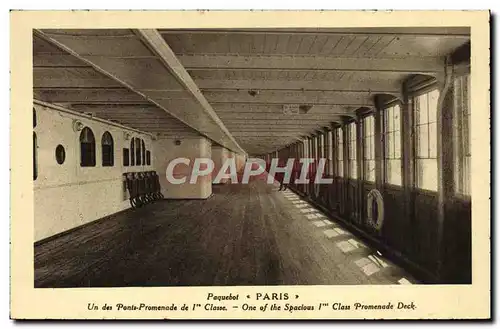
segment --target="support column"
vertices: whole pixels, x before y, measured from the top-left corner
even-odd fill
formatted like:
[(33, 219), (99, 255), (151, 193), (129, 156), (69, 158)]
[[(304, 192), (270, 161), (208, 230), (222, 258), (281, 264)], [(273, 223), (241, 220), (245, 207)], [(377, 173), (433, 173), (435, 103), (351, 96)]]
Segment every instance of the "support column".
[[(191, 184), (190, 181), (192, 175), (194, 162), (196, 158), (211, 159), (211, 142), (204, 137), (187, 137), (183, 138), (158, 138), (154, 143), (155, 170), (158, 172), (163, 195), (168, 199), (205, 199), (212, 195), (212, 174), (198, 177), (196, 183)], [(185, 179), (185, 182), (177, 184), (167, 179), (167, 167), (172, 161), (183, 157), (187, 163), (189, 160), (189, 164), (180, 163), (173, 167), (173, 177), (177, 179)]]
[(453, 151), (453, 139), (449, 137), (453, 136), (453, 126), (452, 118), (453, 114), (452, 83), (453, 68), (448, 57), (444, 78), (439, 85), (440, 93), (437, 106), (437, 145), (438, 179), (438, 188), (437, 235), (438, 241), (437, 245), (438, 249), (437, 270), (438, 280), (442, 280), (445, 273), (444, 263), (445, 259), (444, 230), (445, 214), (446, 202), (453, 193)]

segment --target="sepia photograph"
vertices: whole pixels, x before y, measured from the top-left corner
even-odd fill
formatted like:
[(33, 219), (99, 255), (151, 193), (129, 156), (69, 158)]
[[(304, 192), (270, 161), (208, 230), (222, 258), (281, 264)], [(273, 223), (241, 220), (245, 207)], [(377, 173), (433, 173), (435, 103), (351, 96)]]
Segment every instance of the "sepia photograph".
[[(32, 107), (11, 121), (26, 128), (32, 114), (32, 149), (24, 135), (24, 154), (32, 157), (32, 181), (24, 179), (32, 199), (32, 219), (12, 217), (24, 231), (23, 262), (32, 274), (23, 276), (23, 287), (42, 294), (78, 294), (78, 304), (69, 311), (77, 318), (107, 317), (99, 312), (109, 311), (113, 318), (158, 317), (205, 317), (228, 318), (249, 317), (368, 318), (368, 311), (387, 312), (377, 318), (411, 318), (424, 308), (414, 289), (423, 294), (430, 289), (442, 289), (448, 299), (459, 299), (450, 289), (469, 291), (481, 284), (481, 296), (489, 296), (489, 207), (486, 182), (489, 188), (489, 113), (489, 67), (479, 75), (477, 51), (488, 57), (489, 49), (474, 47), (473, 23), (435, 24), (451, 12), (435, 12), (427, 24), (394, 24), (392, 15), (404, 21), (403, 15), (385, 13), (388, 23), (354, 25), (342, 13), (334, 24), (258, 24), (246, 13), (250, 24), (219, 24), (230, 12), (177, 12), (177, 19), (199, 16), (211, 19), (212, 24), (187, 19), (184, 24), (163, 26), (142, 16), (142, 27), (125, 14), (119, 26), (110, 14), (110, 23), (100, 27), (98, 13), (88, 12), (87, 17), (71, 22), (72, 13), (34, 13), (40, 24), (23, 24), (29, 53), (11, 61), (22, 61), (31, 75), (31, 81), (22, 86), (26, 105), (32, 90)], [(148, 301), (147, 292), (133, 302), (124, 288), (165, 289), (164, 300)], [(489, 12), (471, 12), (471, 17), (488, 28)], [(347, 289), (380, 289), (356, 300)], [(194, 302), (184, 302), (180, 296), (194, 288), (198, 296)], [(105, 302), (104, 292), (120, 294), (122, 300)], [(480, 280), (473, 266), (480, 260), (485, 267)], [(489, 313), (489, 299), (477, 309), (486, 317)], [(86, 288), (103, 298), (83, 298)], [(488, 34), (475, 45), (489, 46)], [(338, 293), (319, 295), (323, 289), (337, 289)], [(472, 207), (480, 206), (484, 214), (478, 218)], [(10, 17), (20, 23), (23, 13)], [(95, 26), (87, 19), (96, 13)], [(388, 299), (391, 292), (398, 294), (397, 299)], [(11, 298), (23, 299), (21, 292)], [(60, 24), (53, 18), (62, 15)]]

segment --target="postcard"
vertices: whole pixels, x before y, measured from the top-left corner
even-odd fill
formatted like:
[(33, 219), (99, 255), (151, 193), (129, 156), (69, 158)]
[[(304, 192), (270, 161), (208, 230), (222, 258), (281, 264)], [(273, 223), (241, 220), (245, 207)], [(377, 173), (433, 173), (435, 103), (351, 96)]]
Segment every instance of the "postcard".
[(11, 318), (20, 319), (491, 319), (490, 234), (490, 45), (489, 11), (73, 11), (11, 11)]

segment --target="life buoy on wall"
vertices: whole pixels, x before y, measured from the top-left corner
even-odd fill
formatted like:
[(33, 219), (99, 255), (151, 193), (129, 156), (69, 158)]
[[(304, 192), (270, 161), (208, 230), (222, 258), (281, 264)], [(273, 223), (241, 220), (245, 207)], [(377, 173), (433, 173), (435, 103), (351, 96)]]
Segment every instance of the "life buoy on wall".
[[(374, 189), (368, 193), (367, 198), (367, 216), (368, 224), (376, 230), (379, 231), (381, 230), (384, 220), (384, 207), (382, 194), (378, 190)], [(372, 215), (373, 213), (373, 204), (375, 200), (377, 208), (377, 219), (375, 220)]]

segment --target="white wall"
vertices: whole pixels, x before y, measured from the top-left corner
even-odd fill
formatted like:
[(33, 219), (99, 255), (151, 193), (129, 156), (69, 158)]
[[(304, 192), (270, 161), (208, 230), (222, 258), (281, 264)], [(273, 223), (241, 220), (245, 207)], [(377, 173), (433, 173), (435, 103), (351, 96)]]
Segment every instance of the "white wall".
[[(154, 170), (155, 153), (150, 136), (100, 122), (91, 119), (41, 106), (35, 105), (37, 116), (37, 125), (34, 129), (37, 135), (38, 176), (34, 183), (35, 241), (42, 239), (120, 211), (129, 207), (128, 194), (124, 189), (122, 178), (123, 172)], [(73, 130), (73, 119), (79, 120), (93, 131), (96, 143), (96, 167), (80, 167), (80, 156), (79, 137), (80, 133)], [(125, 131), (132, 137), (139, 137), (144, 140), (146, 149), (151, 151), (151, 166), (144, 166), (124, 167), (122, 156), (123, 148), (130, 148), (130, 140), (125, 140)], [(102, 134), (108, 130), (112, 135), (114, 142), (114, 167), (102, 167), (101, 140)], [(55, 150), (58, 144), (63, 145), (66, 153), (66, 158), (64, 164), (57, 164), (55, 156)]]
[[(155, 169), (159, 175), (162, 188), (162, 192), (165, 198), (178, 199), (204, 199), (209, 197), (212, 193), (212, 175), (198, 177), (196, 184), (190, 184), (189, 182), (195, 158), (204, 158), (211, 159), (211, 141), (202, 136), (186, 136), (177, 138), (160, 138), (154, 142)], [(182, 184), (173, 184), (166, 179), (166, 170), (169, 163), (173, 160), (180, 157), (190, 159), (189, 167), (181, 163), (174, 168), (175, 177), (180, 179), (186, 177), (186, 183)], [(182, 144), (176, 145), (176, 140), (180, 140)]]

